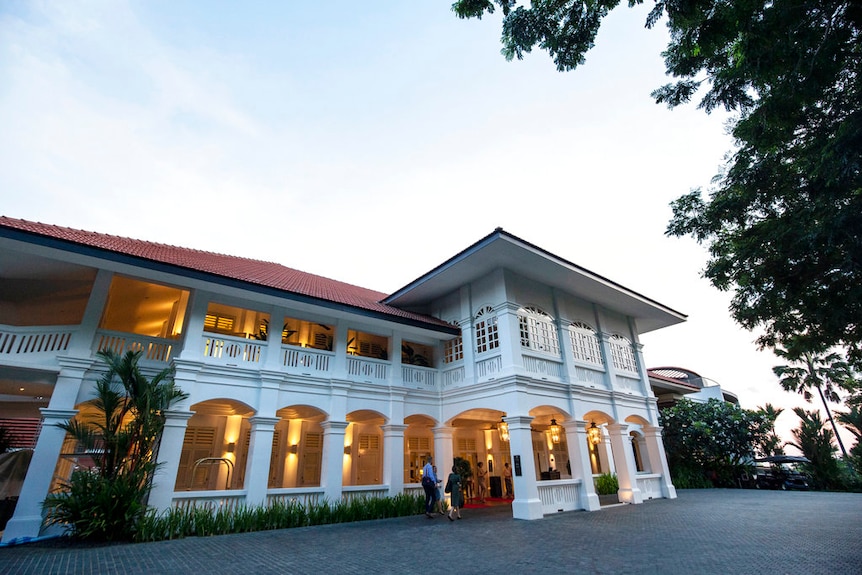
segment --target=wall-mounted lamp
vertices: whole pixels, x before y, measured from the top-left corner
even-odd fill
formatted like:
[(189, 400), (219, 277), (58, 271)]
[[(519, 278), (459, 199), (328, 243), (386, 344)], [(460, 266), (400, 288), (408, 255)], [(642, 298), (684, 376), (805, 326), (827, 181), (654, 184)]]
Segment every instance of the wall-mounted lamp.
[(509, 430), (508, 425), (501, 416), (501, 421), (498, 425), (498, 431), (502, 442), (509, 442)]
[(352, 451), (352, 446), (349, 445), (344, 447), (344, 454), (347, 455), (351, 455)]
[(294, 445), (290, 445), (288, 449), (288, 452), (292, 454), (297, 454), (298, 452), (298, 445), (296, 444), (292, 444)]
[(589, 441), (594, 445), (596, 445), (600, 443), (602, 439), (602, 433), (600, 428), (596, 426), (595, 422), (592, 422), (590, 427), (587, 429)]
[(229, 453), (233, 453), (235, 452), (236, 444), (235, 442), (231, 442), (227, 444), (227, 452)]
[(549, 428), (551, 439), (554, 444), (559, 444), (561, 437), (561, 426), (557, 424), (556, 420), (553, 417), (551, 420), (551, 424)]

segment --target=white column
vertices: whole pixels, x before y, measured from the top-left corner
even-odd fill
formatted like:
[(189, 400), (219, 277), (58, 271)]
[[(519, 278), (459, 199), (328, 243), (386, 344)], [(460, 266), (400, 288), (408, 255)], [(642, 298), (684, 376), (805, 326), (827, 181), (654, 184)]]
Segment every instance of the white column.
[(454, 463), (454, 455), (453, 440), (454, 428), (450, 427), (440, 426), (432, 429), (434, 436), (434, 464), (437, 468), (438, 479), (445, 481), (450, 473)]
[(264, 505), (266, 502), (274, 429), (279, 420), (278, 418), (256, 416), (249, 419), (251, 426), (250, 442), (245, 475), (246, 504), (252, 506)]
[(590, 511), (600, 510), (600, 502), (595, 490), (589, 452), (587, 445), (588, 439), (587, 427), (588, 423), (584, 421), (572, 420), (566, 420), (564, 424), (569, 455), (569, 459), (572, 464), (572, 478), (582, 480), (579, 489), (579, 499), (584, 509)]
[(36, 537), (40, 535), (43, 517), (42, 510), (42, 503), (49, 491), (53, 475), (66, 435), (66, 431), (56, 426), (73, 418), (78, 411), (72, 410), (58, 410), (42, 408), (42, 426), (36, 445), (19, 497), (14, 515), (8, 522), (3, 534), (2, 542), (7, 543), (16, 539)]
[(384, 442), (383, 473), (383, 483), (389, 486), (388, 493), (390, 497), (400, 494), (403, 490), (404, 484), (404, 433), (408, 426), (402, 425), (389, 424), (382, 427)]
[(165, 423), (160, 442), (157, 456), (158, 466), (155, 473), (148, 501), (148, 505), (155, 508), (160, 512), (171, 508), (183, 443), (188, 421), (194, 414), (188, 411), (164, 411)]
[(204, 324), (209, 302), (209, 294), (197, 290), (193, 290), (190, 296), (190, 302), (188, 307), (187, 318), (183, 330), (183, 346), (179, 357), (188, 360), (200, 360), (203, 354), (204, 344), (203, 340), (204, 332)]
[(342, 497), (343, 478), (344, 442), (345, 431), (349, 424), (345, 421), (325, 421), (320, 424), (323, 429), (323, 458), (321, 468), (321, 482), (324, 489), (324, 498), (331, 502), (339, 501)]
[(530, 424), (533, 418), (529, 416), (510, 416), (503, 419), (509, 424), (509, 438), (512, 461), (512, 471), (515, 497), (512, 504), (513, 518), (526, 520), (539, 519), (543, 517), (542, 503), (539, 496), (533, 452), (532, 433)]
[(517, 313), (518, 305), (506, 302), (497, 312), (497, 321), (500, 345), (499, 350), (501, 354), (502, 369), (502, 373), (523, 372), (523, 358), (521, 351), (519, 319)]
[(619, 497), (621, 501), (636, 504), (642, 503), (643, 499), (642, 494), (637, 485), (635, 472), (636, 467), (629, 437), (627, 433), (628, 425), (624, 424), (611, 424), (607, 425), (619, 486)]
[(655, 426), (651, 427), (644, 426), (643, 430), (650, 467), (651, 473), (661, 473), (661, 484), (662, 494), (665, 498), (672, 499), (676, 498), (677, 494), (670, 475), (662, 439), (662, 427)]
[(113, 273), (105, 270), (98, 270), (85, 310), (77, 331), (73, 333), (68, 350), (69, 356), (89, 357), (92, 353), (91, 348), (94, 343), (94, 338), (107, 301), (113, 276)]

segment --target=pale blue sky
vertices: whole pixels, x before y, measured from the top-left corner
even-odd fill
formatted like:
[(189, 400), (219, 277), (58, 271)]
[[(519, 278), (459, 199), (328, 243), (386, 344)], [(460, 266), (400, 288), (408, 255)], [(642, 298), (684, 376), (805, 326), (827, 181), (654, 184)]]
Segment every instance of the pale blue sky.
[[(721, 113), (708, 116), (691, 105), (671, 111), (651, 101), (649, 92), (667, 81), (660, 53), (668, 41), (663, 22), (650, 32), (642, 27), (648, 7), (616, 10), (607, 20), (585, 65), (574, 72), (560, 74), (542, 51), (510, 64), (499, 54), (500, 15), (462, 22), (450, 10), (451, 0), (299, 2), (179, 1), (1, 1), (0, 10), (0, 190), (3, 215), (272, 261), (384, 292), (392, 292), (499, 227), (689, 315), (689, 323), (644, 336), (647, 364), (687, 366), (738, 394), (744, 407), (805, 404), (780, 390), (771, 368), (778, 360), (755, 349), (752, 334), (740, 331), (727, 316), (728, 295), (715, 292), (700, 276), (706, 254), (692, 240), (664, 238), (670, 201), (695, 187), (708, 186), (731, 146)], [(779, 420), (784, 431), (797, 424), (790, 412)]]

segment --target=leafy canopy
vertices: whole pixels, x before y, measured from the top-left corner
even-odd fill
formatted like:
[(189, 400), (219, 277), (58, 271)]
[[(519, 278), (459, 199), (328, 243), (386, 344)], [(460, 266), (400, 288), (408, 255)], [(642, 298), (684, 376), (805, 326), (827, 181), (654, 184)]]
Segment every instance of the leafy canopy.
[[(655, 101), (673, 107), (700, 97), (699, 107), (708, 112), (720, 107), (737, 114), (730, 127), (737, 147), (706, 197), (698, 189), (672, 202), (673, 216), (666, 233), (676, 236), (691, 236), (708, 246), (710, 256), (703, 274), (718, 289), (735, 291), (730, 308), (735, 320), (747, 329), (762, 328), (759, 345), (773, 347), (800, 333), (824, 348), (843, 345), (857, 364), (862, 365), (862, 96), (862, 3), (855, 0), (657, 0), (645, 23), (650, 29), (664, 16), (672, 38), (664, 54), (667, 73), (677, 80), (653, 91)], [(479, 18), (500, 8), (503, 14), (502, 52), (508, 59), (521, 58), (535, 47), (548, 51), (560, 71), (572, 70), (584, 62), (584, 54), (592, 47), (603, 18), (621, 3), (617, 0), (533, 0), (528, 7), (514, 0), (459, 0), (452, 7), (460, 18)], [(629, 7), (643, 0), (629, 0)]]

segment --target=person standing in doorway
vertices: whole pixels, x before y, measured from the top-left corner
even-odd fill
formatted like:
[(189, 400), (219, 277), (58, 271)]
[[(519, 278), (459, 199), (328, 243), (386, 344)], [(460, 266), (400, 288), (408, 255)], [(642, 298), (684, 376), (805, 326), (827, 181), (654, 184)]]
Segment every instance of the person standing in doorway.
[(437, 497), (437, 478), (433, 466), (433, 458), (429, 455), (423, 468), (422, 485), (425, 492), (425, 516), (430, 519), (434, 518), (433, 512)]
[(486, 483), (487, 472), (482, 461), (477, 463), (477, 490), (478, 500), (481, 504), (485, 502)]
[(503, 475), (505, 485), (506, 493), (506, 497), (509, 498), (514, 499), (514, 496), (512, 480), (512, 474), (511, 469), (508, 462), (504, 464), (504, 468)]

